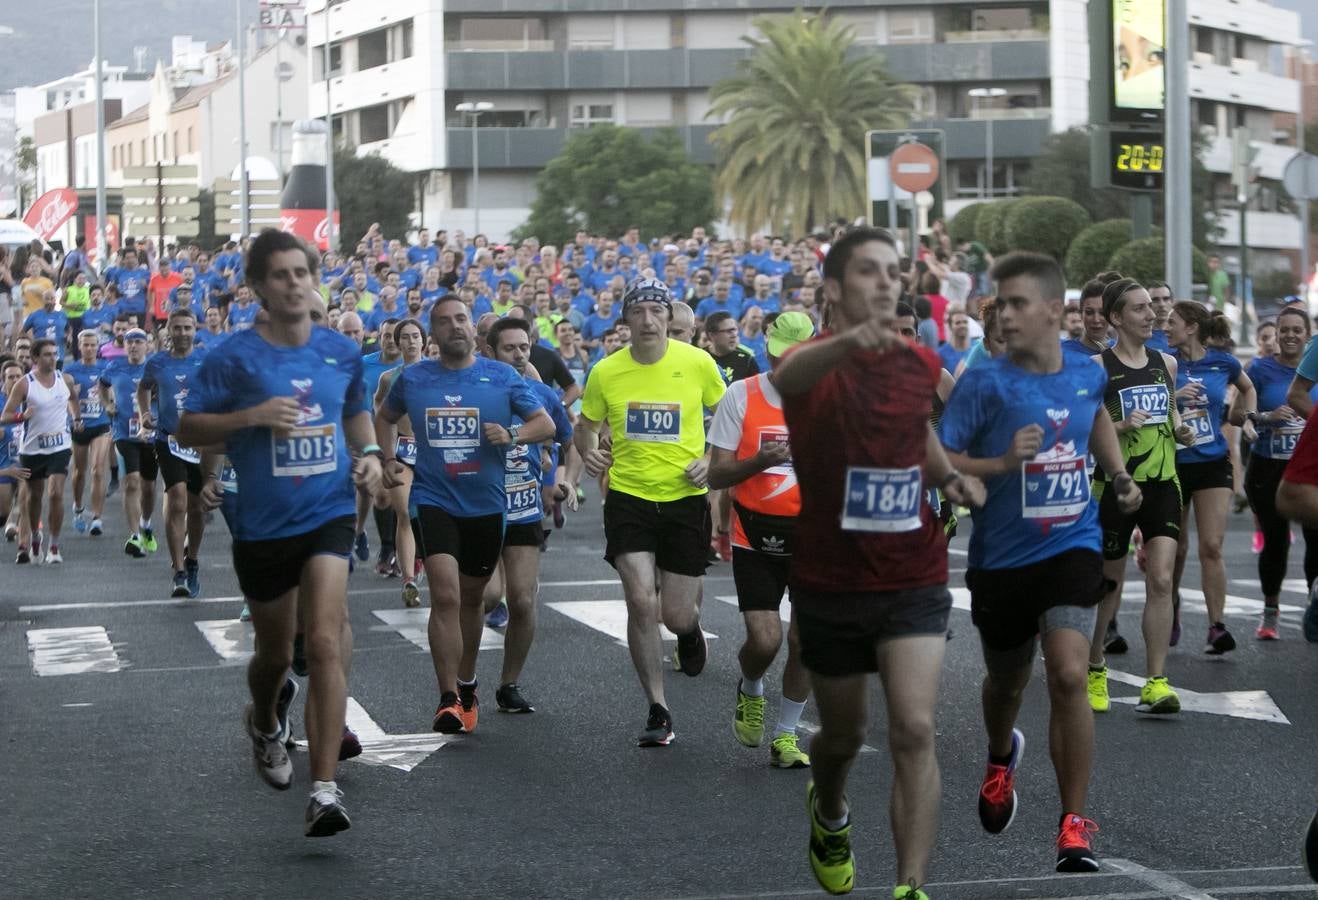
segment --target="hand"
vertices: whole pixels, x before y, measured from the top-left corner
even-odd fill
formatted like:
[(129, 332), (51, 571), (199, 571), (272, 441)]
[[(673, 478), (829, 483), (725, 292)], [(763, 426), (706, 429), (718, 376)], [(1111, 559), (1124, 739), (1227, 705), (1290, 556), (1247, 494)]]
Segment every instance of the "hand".
[[(297, 425), (301, 415), (301, 406), (293, 397), (272, 397), (248, 410), (248, 417), (252, 427), (263, 427), (278, 431), (284, 431)], [(148, 427), (145, 414), (143, 416), (143, 428)]]
[(871, 350), (882, 352), (891, 348), (897, 344), (899, 340), (898, 336), (889, 326), (888, 321), (876, 317), (867, 320), (849, 330), (845, 333), (854, 349)]
[(1270, 425), (1293, 420), (1299, 418), (1293, 409), (1288, 405), (1284, 404), (1275, 408), (1271, 411), (1263, 414), (1260, 418)]
[(209, 511), (213, 510), (221, 505), (223, 490), (217, 479), (208, 476), (205, 484), (199, 496), (204, 510)]
[(358, 488), (372, 495), (377, 493), (382, 483), (383, 475), (381, 462), (373, 453), (362, 457), (358, 460), (354, 469), (354, 481)]
[(1202, 385), (1194, 382), (1190, 382), (1176, 392), (1176, 397), (1178, 401), (1191, 404), (1198, 404), (1205, 392)]
[(72, 431), (80, 433), (85, 429), (84, 421), (80, 418), (73, 420)]
[(597, 477), (613, 466), (613, 457), (609, 451), (601, 449), (595, 449), (586, 452), (583, 456), (584, 470), (593, 477)]
[(402, 485), (403, 482), (401, 477), (404, 471), (405, 464), (396, 458), (386, 461), (382, 468), (382, 480), (384, 487), (391, 489)]
[(1131, 514), (1137, 511), (1142, 503), (1142, 493), (1134, 480), (1128, 473), (1122, 472), (1117, 475), (1113, 482), (1113, 488), (1115, 492), (1119, 509), (1122, 513)]
[(1192, 446), (1195, 440), (1195, 431), (1190, 425), (1182, 423), (1174, 430), (1174, 437), (1177, 443), (1185, 447)]
[(598, 448), (605, 453), (611, 453), (612, 443), (611, 431), (609, 433), (601, 435), (598, 441)]
[(1133, 410), (1128, 417), (1115, 424), (1116, 431), (1120, 434), (1142, 427), (1151, 415), (1145, 410)]
[(954, 504), (971, 507), (981, 507), (986, 499), (986, 490), (982, 481), (976, 477), (967, 475), (959, 475), (942, 488), (944, 495)]
[(685, 475), (688, 481), (693, 485), (700, 488), (706, 487), (708, 483), (708, 472), (709, 460), (703, 457), (693, 461), (685, 468)]
[(0, 469), (0, 475), (14, 478), (21, 481), (27, 481), (30, 476), (30, 469), (22, 466), (14, 466), (4, 469)]
[(569, 511), (574, 512), (578, 511), (579, 507), (578, 492), (577, 494), (578, 485), (574, 483), (567, 483), (563, 485), (567, 490), (567, 494), (563, 501)]
[(490, 443), (496, 446), (513, 445), (513, 438), (510, 432), (502, 426), (496, 423), (490, 423), (488, 422), (483, 425), (483, 432), (486, 440)]
[[(552, 456), (548, 451), (542, 449), (541, 454), (541, 466), (542, 472), (550, 472), (555, 468)], [(557, 499), (562, 500), (561, 496)]]
[(1258, 438), (1256, 425), (1251, 421), (1247, 420), (1242, 426), (1242, 436), (1245, 441), (1252, 443)]
[(154, 430), (155, 426), (155, 422), (151, 414), (148, 409), (142, 409), (139, 414), (139, 422), (141, 431), (146, 432)]
[(755, 460), (762, 470), (790, 462), (791, 456), (789, 446), (784, 443), (774, 442), (764, 446), (756, 453)]
[(1045, 430), (1039, 425), (1035, 423), (1023, 427), (1016, 432), (1009, 447), (1004, 456), (1008, 469), (1014, 469), (1022, 462), (1033, 459), (1041, 449)]

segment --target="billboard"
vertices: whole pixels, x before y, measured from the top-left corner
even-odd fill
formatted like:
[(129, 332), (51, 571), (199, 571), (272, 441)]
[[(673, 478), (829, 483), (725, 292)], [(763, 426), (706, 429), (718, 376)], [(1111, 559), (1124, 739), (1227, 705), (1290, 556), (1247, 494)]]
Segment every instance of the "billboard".
[(1162, 121), (1165, 95), (1165, 33), (1164, 0), (1111, 0), (1111, 25), (1109, 45), (1112, 55), (1111, 121)]

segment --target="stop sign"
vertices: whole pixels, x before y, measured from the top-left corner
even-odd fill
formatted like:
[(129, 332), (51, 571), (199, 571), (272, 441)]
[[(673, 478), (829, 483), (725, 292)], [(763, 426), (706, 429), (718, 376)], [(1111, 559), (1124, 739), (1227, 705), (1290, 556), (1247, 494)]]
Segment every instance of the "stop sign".
[(896, 148), (889, 158), (890, 173), (893, 182), (897, 187), (912, 193), (929, 190), (938, 180), (940, 167), (937, 153), (927, 145), (915, 141), (902, 144)]

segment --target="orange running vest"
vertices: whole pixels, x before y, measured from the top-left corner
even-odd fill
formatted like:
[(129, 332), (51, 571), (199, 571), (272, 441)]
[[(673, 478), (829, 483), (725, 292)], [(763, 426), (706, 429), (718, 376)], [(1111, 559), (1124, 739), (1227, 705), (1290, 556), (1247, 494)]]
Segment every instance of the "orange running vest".
[[(794, 517), (799, 514), (801, 504), (796, 475), (790, 462), (785, 465), (772, 467), (754, 475), (732, 488), (735, 502), (751, 511), (779, 517)], [(771, 405), (762, 389), (765, 373), (746, 380), (747, 390), (747, 405), (736, 457), (740, 461), (754, 456), (768, 443), (788, 443), (788, 431), (783, 411)], [(739, 517), (734, 515), (733, 545), (745, 548), (751, 547)]]

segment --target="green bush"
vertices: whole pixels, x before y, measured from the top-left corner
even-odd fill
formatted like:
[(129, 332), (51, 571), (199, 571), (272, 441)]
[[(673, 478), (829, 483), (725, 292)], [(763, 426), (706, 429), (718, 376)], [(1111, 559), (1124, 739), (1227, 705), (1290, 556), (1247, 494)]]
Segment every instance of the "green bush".
[[(1156, 280), (1165, 280), (1165, 245), (1162, 237), (1158, 236), (1128, 242), (1117, 250), (1107, 261), (1106, 268), (1118, 271), (1124, 276), (1145, 283)], [(1208, 279), (1207, 257), (1198, 248), (1192, 248), (1192, 278), (1195, 283), (1205, 283)]]
[(1008, 248), (1046, 254), (1061, 262), (1074, 238), (1093, 221), (1082, 206), (1066, 197), (1025, 197), (1015, 202), (1006, 215), (1002, 226)]
[(984, 203), (976, 218), (976, 235), (978, 240), (985, 245), (992, 254), (997, 255), (1007, 252), (1009, 248), (1006, 240), (1005, 227), (1005, 220), (1013, 205), (1020, 201), (1010, 200)]
[[(1079, 287), (1107, 267), (1112, 255), (1132, 239), (1132, 223), (1130, 219), (1118, 218), (1094, 223), (1086, 228), (1075, 237), (1067, 251), (1064, 263), (1064, 269), (1069, 285)], [(1161, 230), (1154, 228), (1153, 236), (1161, 236)]]
[(977, 219), (980, 212), (987, 204), (980, 202), (968, 204), (960, 210), (947, 222), (947, 231), (955, 246), (956, 245), (977, 239)]

